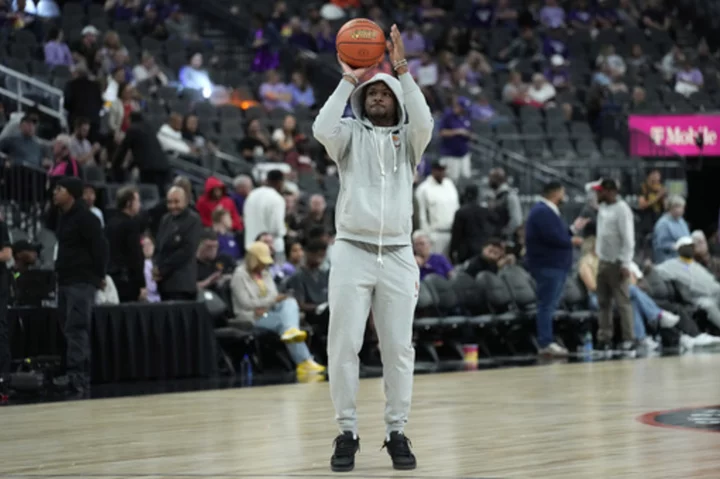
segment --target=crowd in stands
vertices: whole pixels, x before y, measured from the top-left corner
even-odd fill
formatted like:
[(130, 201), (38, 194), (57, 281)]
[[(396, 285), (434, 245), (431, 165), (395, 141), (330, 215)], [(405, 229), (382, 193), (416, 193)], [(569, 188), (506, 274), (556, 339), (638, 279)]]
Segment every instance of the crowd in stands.
[[(501, 0), (473, 0), (463, 24), (456, 23), (447, 2), (423, 0), (418, 7), (392, 2), (334, 1), (324, 7), (299, 9), (277, 0), (268, 14), (256, 13), (243, 63), (229, 66), (182, 7), (169, 1), (109, 0), (99, 9), (65, 9), (62, 21), (34, 17), (17, 2), (11, 8), (0, 1), (3, 35), (15, 39), (8, 53), (18, 64), (17, 52), (39, 52), (31, 67), (62, 84), (68, 129), (46, 143), (36, 132), (44, 114), (34, 108), (9, 116), (0, 135), (0, 149), (9, 165), (31, 165), (48, 173), (47, 192), (69, 177), (83, 178), (83, 188), (68, 193), (97, 217), (109, 245), (107, 266), (96, 304), (196, 299), (199, 291), (212, 291), (225, 301), (229, 325), (242, 329), (261, 327), (278, 333), (300, 374), (322, 372), (322, 348), (307, 349), (307, 326), (319, 335), (328, 328), (327, 287), (334, 230), (334, 203), (339, 185), (336, 171), (308, 132), (319, 101), (303, 68), (283, 69), (278, 51), (285, 44), (322, 54), (334, 54), (334, 32), (345, 19), (365, 15), (385, 27), (397, 22), (402, 28), (410, 68), (438, 121), (434, 140), (416, 176), (414, 245), (421, 279), (471, 277), (526, 266), (525, 216), (519, 195), (503, 168), (480, 169), (470, 147), (473, 135), (515, 131), (520, 118), (549, 135), (578, 122), (592, 123), (608, 110), (657, 112), (659, 107), (678, 111), (691, 100), (703, 102), (716, 89), (718, 57), (705, 40), (679, 45), (681, 25), (656, 0), (560, 4), (555, 0), (522, 4)], [(695, 323), (693, 314), (657, 304), (642, 282), (652, 270), (684, 288), (689, 304), (704, 311), (712, 327), (720, 327), (720, 259), (715, 236), (691, 230), (683, 218), (684, 198), (667, 195), (659, 172), (653, 170), (637, 194), (631, 231), (623, 231), (637, 244), (638, 264), (632, 267), (630, 305), (633, 329), (629, 337), (651, 350), (659, 347), (644, 329), (649, 323), (679, 329), (686, 348), (717, 342)], [(575, 258), (567, 281), (576, 281), (588, 294), (587, 309), (597, 309), (598, 265), (593, 228), (599, 206), (591, 188), (582, 226), (568, 241)], [(19, 241), (12, 246), (16, 279), (41, 264), (37, 244)], [(189, 171), (177, 176), (176, 158), (214, 170), (217, 175), (198, 178)], [(568, 352), (550, 336), (539, 349), (553, 356)], [(387, 59), (370, 72), (392, 71)], [(538, 319), (539, 336), (548, 332), (544, 325)], [(553, 142), (540, 145), (551, 151)]]

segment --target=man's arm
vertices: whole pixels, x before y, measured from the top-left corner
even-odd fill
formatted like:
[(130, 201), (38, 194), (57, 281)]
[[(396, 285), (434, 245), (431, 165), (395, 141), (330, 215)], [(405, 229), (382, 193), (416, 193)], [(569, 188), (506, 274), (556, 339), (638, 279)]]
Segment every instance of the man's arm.
[(427, 205), (427, 201), (425, 191), (425, 189), (422, 184), (416, 189), (416, 198), (418, 206), (418, 223), (419, 229), (429, 233), (429, 227)]
[(0, 221), (0, 262), (6, 263), (12, 259), (12, 251), (8, 228), (4, 221)]
[(631, 208), (625, 203), (623, 203), (623, 208), (621, 209), (622, 215), (620, 219), (620, 226), (622, 237), (622, 243), (620, 255), (620, 259), (624, 268), (629, 268), (629, 267), (633, 260), (635, 248), (634, 217)]
[(344, 77), (318, 113), (312, 127), (313, 135), (325, 148), (329, 156), (333, 161), (338, 162), (342, 159), (351, 139), (351, 132), (352, 128), (350, 121), (342, 118), (348, 100), (355, 87), (352, 82)]
[(434, 121), (432, 114), (425, 98), (420, 88), (407, 70), (407, 67), (398, 68), (398, 77), (403, 88), (404, 102), (408, 118), (408, 123), (407, 136), (413, 155), (413, 165), (417, 165), (430, 141), (432, 136), (434, 125)]
[(93, 266), (95, 269), (95, 274), (103, 281), (107, 273), (107, 266), (109, 258), (109, 247), (99, 219), (92, 213), (88, 211), (86, 215), (86, 219), (83, 226), (82, 231), (89, 246), (91, 256), (93, 259)]
[(507, 202), (509, 217), (509, 221), (505, 229), (505, 233), (509, 235), (514, 233), (522, 224), (522, 209), (519, 198), (513, 191), (507, 197)]

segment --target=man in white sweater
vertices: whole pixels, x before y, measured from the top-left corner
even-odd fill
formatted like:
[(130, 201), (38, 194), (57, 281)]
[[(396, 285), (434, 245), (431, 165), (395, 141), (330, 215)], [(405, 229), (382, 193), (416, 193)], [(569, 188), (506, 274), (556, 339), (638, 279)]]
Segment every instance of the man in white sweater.
[(674, 281), (684, 285), (688, 288), (696, 306), (705, 311), (710, 321), (720, 328), (720, 284), (706, 268), (694, 260), (694, 243), (691, 236), (679, 238), (675, 244), (675, 249), (678, 253), (678, 257), (669, 259), (657, 266), (656, 269), (663, 279)]
[(455, 214), (459, 208), (459, 196), (453, 181), (445, 176), (446, 166), (442, 160), (435, 160), (432, 165), (431, 173), (417, 188), (415, 194), (418, 206), (419, 229), (428, 232), (433, 247), (431, 252), (448, 256), (452, 225)]
[(597, 221), (596, 251), (599, 261), (597, 276), (597, 296), (599, 308), (598, 321), (599, 325), (597, 334), (599, 350), (610, 349), (614, 334), (613, 305), (614, 300), (621, 319), (622, 339), (621, 349), (629, 355), (635, 355), (633, 324), (633, 311), (629, 293), (630, 279), (630, 268), (633, 261), (635, 244), (634, 219), (632, 211), (627, 203), (619, 197), (617, 183), (611, 179), (604, 179), (601, 183), (593, 187), (597, 192), (599, 205)]
[(286, 201), (282, 194), (284, 186), (284, 174), (278, 170), (274, 170), (267, 173), (266, 185), (252, 190), (246, 199), (243, 207), (244, 235), (245, 248), (249, 247), (261, 233), (270, 233), (274, 239), (273, 247), (277, 264), (285, 260), (284, 238), (286, 234)]

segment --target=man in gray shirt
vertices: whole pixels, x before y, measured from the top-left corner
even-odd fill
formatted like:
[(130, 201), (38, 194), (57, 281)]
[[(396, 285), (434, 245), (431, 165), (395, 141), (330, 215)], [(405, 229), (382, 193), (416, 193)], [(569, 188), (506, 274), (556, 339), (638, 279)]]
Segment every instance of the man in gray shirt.
[(41, 166), (46, 158), (47, 150), (38, 140), (36, 136), (36, 128), (37, 118), (27, 114), (20, 122), (20, 134), (4, 137), (0, 142), (0, 151), (8, 156), (13, 164), (26, 163), (38, 166)]
[(633, 312), (629, 294), (630, 276), (630, 266), (633, 260), (635, 244), (634, 219), (632, 211), (626, 202), (619, 197), (617, 183), (611, 179), (605, 179), (593, 188), (597, 191), (599, 206), (597, 220), (596, 251), (599, 261), (596, 292), (599, 306), (598, 349), (610, 349), (614, 334), (613, 311), (613, 299), (615, 302), (621, 319), (622, 339), (621, 349), (630, 355), (634, 355), (635, 351), (633, 327)]

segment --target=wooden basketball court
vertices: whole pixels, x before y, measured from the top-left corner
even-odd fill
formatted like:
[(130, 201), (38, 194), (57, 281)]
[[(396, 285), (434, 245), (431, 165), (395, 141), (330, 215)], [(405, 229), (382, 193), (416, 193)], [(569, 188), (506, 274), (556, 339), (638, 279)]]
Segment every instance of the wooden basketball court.
[(411, 422), (406, 432), (413, 442), (420, 466), (413, 472), (393, 472), (386, 452), (380, 450), (384, 435), (381, 379), (362, 380), (360, 393), (361, 447), (353, 474), (332, 474), (328, 468), (332, 440), (336, 434), (327, 383), (261, 387), (7, 407), (0, 409), (0, 478), (248, 478), (269, 479), (338, 477), (371, 478), (409, 477), (420, 479), (539, 478), (720, 478), (720, 410), (701, 412), (696, 425), (710, 429), (652, 426), (652, 417), (638, 418), (654, 411), (720, 405), (720, 355), (694, 355), (675, 357), (593, 363), (565, 364), (417, 376)]

